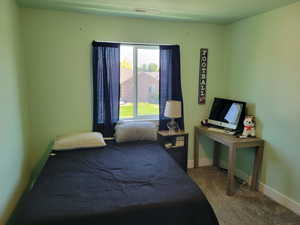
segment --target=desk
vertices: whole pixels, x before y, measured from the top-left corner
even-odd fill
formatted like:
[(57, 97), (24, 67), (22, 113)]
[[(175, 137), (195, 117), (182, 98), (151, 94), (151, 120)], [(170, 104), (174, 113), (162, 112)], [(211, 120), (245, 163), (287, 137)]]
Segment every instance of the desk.
[(208, 130), (208, 128), (203, 126), (195, 126), (194, 131), (195, 131), (194, 136), (195, 134), (194, 141), (194, 166), (195, 168), (199, 166), (199, 136), (204, 135), (208, 137), (214, 141), (213, 165), (218, 167), (219, 159), (219, 153), (220, 151), (219, 144), (223, 144), (229, 148), (228, 155), (228, 167), (227, 190), (227, 195), (234, 195), (234, 188), (235, 184), (234, 175), (236, 160), (236, 153), (237, 149), (242, 148), (255, 147), (255, 157), (252, 176), (251, 186), (251, 190), (257, 190), (258, 178), (262, 162), (264, 146), (264, 140), (257, 138), (238, 138), (234, 136), (213, 131)]

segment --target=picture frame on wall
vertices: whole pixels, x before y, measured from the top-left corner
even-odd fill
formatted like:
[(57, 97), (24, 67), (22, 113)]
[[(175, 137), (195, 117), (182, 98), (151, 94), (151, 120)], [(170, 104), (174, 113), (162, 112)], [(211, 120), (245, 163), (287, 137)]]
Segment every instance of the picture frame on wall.
[(200, 57), (199, 76), (199, 89), (198, 104), (206, 104), (207, 85), (207, 78), (208, 60), (208, 48), (201, 48), (200, 51)]

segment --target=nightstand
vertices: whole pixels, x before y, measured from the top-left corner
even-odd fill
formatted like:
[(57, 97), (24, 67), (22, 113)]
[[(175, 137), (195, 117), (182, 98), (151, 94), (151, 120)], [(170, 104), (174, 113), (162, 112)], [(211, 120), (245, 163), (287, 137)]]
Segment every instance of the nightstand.
[(188, 147), (188, 133), (184, 131), (180, 130), (181, 131), (170, 132), (167, 130), (165, 131), (159, 131), (158, 134), (158, 141), (171, 156), (180, 166), (185, 171), (187, 171), (187, 167)]

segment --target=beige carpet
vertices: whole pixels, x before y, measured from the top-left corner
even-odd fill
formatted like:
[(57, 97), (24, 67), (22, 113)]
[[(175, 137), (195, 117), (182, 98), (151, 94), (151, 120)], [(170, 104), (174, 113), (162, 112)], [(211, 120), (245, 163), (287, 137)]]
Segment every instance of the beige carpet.
[(220, 225), (300, 225), (300, 217), (286, 208), (278, 204), (262, 194), (262, 193), (250, 191), (247, 185), (240, 185), (237, 190), (234, 196), (230, 197), (225, 194), (226, 180), (226, 171), (211, 167), (203, 167), (195, 169), (190, 169), (189, 174), (200, 187), (208, 199), (214, 209), (219, 221)]

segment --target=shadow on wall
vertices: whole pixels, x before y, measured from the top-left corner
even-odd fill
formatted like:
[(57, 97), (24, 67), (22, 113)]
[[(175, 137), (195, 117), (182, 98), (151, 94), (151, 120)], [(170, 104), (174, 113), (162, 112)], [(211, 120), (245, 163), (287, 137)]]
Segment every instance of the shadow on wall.
[[(19, 150), (24, 152), (22, 154), (23, 158), (18, 172), (19, 176), (20, 177), (17, 177), (18, 182), (15, 186), (14, 190), (10, 197), (9, 201), (4, 210), (3, 215), (4, 218), (1, 218), (1, 220), (0, 225), (4, 224), (9, 225), (13, 224), (13, 218), (14, 212), (18, 203), (22, 197), (22, 196), (27, 189), (30, 181), (30, 173), (29, 160), (30, 150), (28, 140), (25, 139), (27, 138), (23, 138), (22, 147), (23, 148)], [(23, 123), (22, 130), (23, 134), (25, 134), (26, 129), (24, 124)], [(6, 223), (4, 222), (7, 221)]]
[[(28, 172), (28, 166), (24, 163), (23, 162), (21, 169), (20, 181), (16, 186), (15, 190), (9, 200), (9, 202), (6, 207), (4, 211), (3, 225), (5, 224), (8, 225), (15, 225), (13, 221), (14, 221), (14, 214), (18, 204), (22, 198), (22, 197), (24, 193), (27, 189), (28, 185), (29, 176), (27, 170)], [(0, 224), (2, 225), (2, 221)], [(7, 221), (6, 223), (4, 222)]]
[[(25, 83), (23, 74), (19, 70), (18, 73), (16, 83), (17, 96), (16, 103), (18, 107), (18, 116), (21, 117), (14, 121), (18, 123), (18, 127), (12, 135), (17, 135), (16, 132), (18, 131), (19, 138), (19, 142), (15, 147), (15, 151), (18, 151), (18, 157), (14, 160), (15, 166), (19, 168), (14, 175), (17, 182), (13, 187), (14, 188), (6, 205), (3, 212), (3, 216), (0, 220), (1, 225), (6, 221), (9, 221), (5, 224), (11, 224), (15, 208), (27, 187), (30, 180), (31, 169), (29, 164), (30, 160), (30, 155), (31, 151), (29, 139), (28, 108), (28, 103), (25, 101), (26, 91), (24, 84)], [(19, 68), (18, 64), (21, 62), (17, 61), (16, 64), (16, 68)], [(9, 176), (10, 171), (6, 171)]]
[(20, 179), (24, 182), (19, 184), (17, 189), (10, 202), (15, 202), (16, 204), (7, 209), (7, 215), (9, 215), (9, 219), (6, 225), (18, 225), (14, 223), (15, 218), (15, 214), (18, 209), (18, 203), (23, 200), (22, 199), (24, 195), (25, 194), (29, 191), (30, 191), (48, 159), (50, 151), (52, 150), (53, 142), (50, 142), (47, 149), (40, 160), (39, 160), (37, 164), (32, 170), (30, 174), (26, 173), (25, 175), (25, 171), (29, 171), (30, 170), (30, 166), (27, 162), (27, 165), (22, 169), (22, 179)]
[[(294, 168), (291, 168), (289, 161), (290, 160), (283, 158), (284, 154), (282, 154), (282, 149), (280, 149), (273, 145), (268, 142), (265, 142), (264, 157), (268, 159), (263, 161), (263, 165), (261, 177), (263, 178), (262, 181), (263, 183), (267, 183), (270, 187), (275, 186), (274, 183), (280, 183), (275, 185), (277, 186), (281, 186), (282, 190), (276, 190), (282, 193), (295, 193), (300, 190), (296, 190), (297, 185), (295, 184), (299, 181), (291, 178), (293, 177), (297, 177), (297, 170), (296, 172)], [(275, 178), (274, 176), (270, 177), (267, 177), (267, 170), (272, 170), (272, 169), (277, 171)], [(283, 177), (285, 182), (283, 182), (282, 183)], [(274, 168), (274, 165), (276, 165), (276, 168)], [(292, 196), (287, 196), (290, 197)]]
[(199, 139), (199, 151), (200, 158), (206, 158), (212, 161), (213, 157), (214, 143), (215, 142), (205, 136), (201, 135)]

